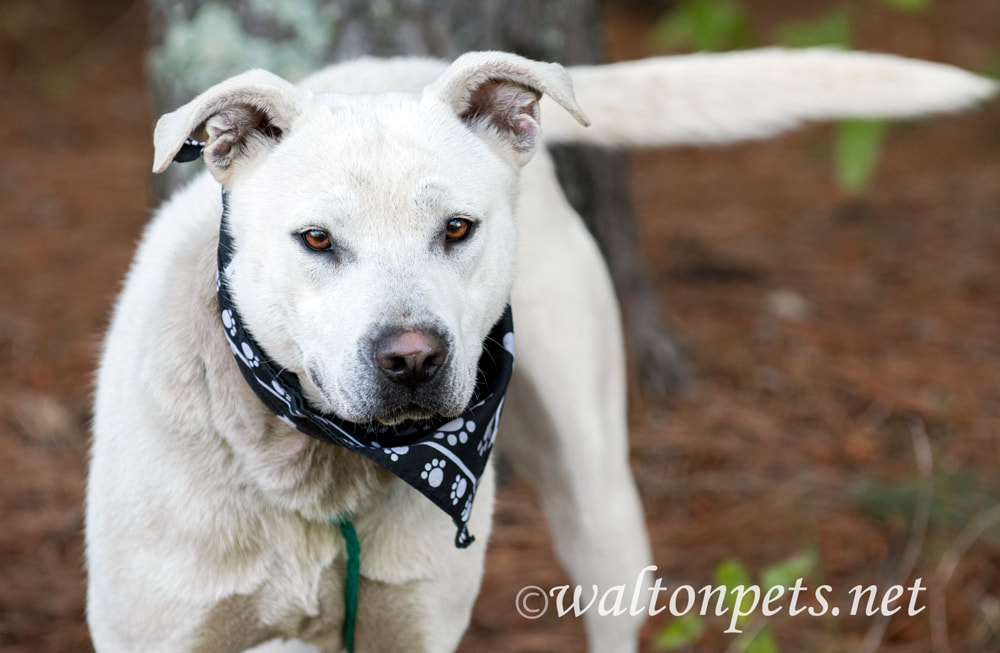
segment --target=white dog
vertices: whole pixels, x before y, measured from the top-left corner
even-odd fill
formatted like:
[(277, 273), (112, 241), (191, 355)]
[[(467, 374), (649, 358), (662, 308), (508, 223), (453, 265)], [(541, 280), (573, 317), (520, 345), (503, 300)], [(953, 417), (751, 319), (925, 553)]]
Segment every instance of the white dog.
[[(580, 142), (632, 146), (723, 142), (771, 134), (808, 120), (849, 116), (903, 116), (959, 108), (993, 93), (991, 83), (946, 66), (857, 53), (771, 51), (679, 57), (569, 70), (501, 53), (469, 53), (450, 65), (428, 60), (365, 60), (333, 67), (296, 86), (261, 70), (233, 77), (160, 120), (155, 132), (155, 171), (163, 170), (191, 137), (203, 141), (206, 173), (162, 207), (146, 231), (117, 307), (101, 361), (87, 502), (88, 619), (98, 652), (238, 652), (272, 640), (301, 640), (329, 652), (345, 648), (345, 536), (330, 522), (349, 516), (360, 542), (360, 597), (354, 638), (357, 651), (453, 651), (465, 630), (480, 583), (494, 500), (492, 468), (463, 475), (459, 448), (472, 438), (487, 457), (496, 424), (442, 423), (464, 413), (476, 388), (484, 342), (511, 301), (517, 336), (517, 361), (501, 428), (503, 453), (537, 490), (562, 561), (577, 584), (644, 586), (651, 555), (627, 457), (623, 358), (616, 303), (598, 250), (559, 190), (542, 142)], [(374, 436), (354, 449), (304, 435), (288, 415), (262, 402), (268, 392), (289, 407), (288, 385), (298, 385), (307, 410)], [(592, 651), (634, 651), (641, 617), (602, 618), (588, 612), (586, 626)], [(442, 452), (402, 481), (394, 468), (422, 449)], [(224, 202), (227, 215), (222, 270), (216, 269)], [(407, 428), (431, 423), (434, 434), (406, 440)], [(282, 376), (272, 387), (255, 376), (265, 367)]]

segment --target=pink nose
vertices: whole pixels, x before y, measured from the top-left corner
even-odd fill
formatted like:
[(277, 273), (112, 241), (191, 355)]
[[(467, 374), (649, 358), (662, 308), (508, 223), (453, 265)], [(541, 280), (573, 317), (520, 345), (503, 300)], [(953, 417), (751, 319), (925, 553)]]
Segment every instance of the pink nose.
[(413, 388), (431, 379), (447, 357), (447, 347), (441, 337), (431, 331), (409, 330), (400, 332), (387, 334), (376, 341), (374, 349), (374, 360), (392, 382)]

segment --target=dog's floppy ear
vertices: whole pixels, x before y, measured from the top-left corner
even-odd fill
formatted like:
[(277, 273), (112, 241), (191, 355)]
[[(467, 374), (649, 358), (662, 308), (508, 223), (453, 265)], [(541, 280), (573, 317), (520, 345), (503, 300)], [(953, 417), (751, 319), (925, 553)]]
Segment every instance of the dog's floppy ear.
[(278, 76), (263, 70), (252, 70), (215, 85), (184, 106), (161, 117), (154, 131), (154, 159), (153, 172), (163, 172), (189, 138), (205, 141), (204, 154), (206, 165), (219, 182), (227, 186), (237, 171), (254, 160), (280, 139), (301, 111), (303, 91)]
[(589, 121), (575, 100), (570, 79), (565, 69), (558, 64), (537, 62), (512, 54), (500, 52), (471, 52), (463, 55), (454, 61), (442, 75), (424, 90), (424, 100), (435, 99), (445, 103), (467, 125), (491, 144), (497, 151), (520, 167), (530, 159), (538, 143), (539, 129), (539, 114), (538, 101), (542, 94), (547, 94), (583, 125), (588, 125)]

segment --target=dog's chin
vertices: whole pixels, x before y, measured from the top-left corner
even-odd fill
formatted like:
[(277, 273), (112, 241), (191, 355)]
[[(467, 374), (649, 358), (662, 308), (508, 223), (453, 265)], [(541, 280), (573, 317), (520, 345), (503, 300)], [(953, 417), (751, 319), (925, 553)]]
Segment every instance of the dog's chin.
[(316, 407), (322, 412), (335, 415), (341, 419), (358, 424), (377, 424), (390, 427), (406, 422), (418, 422), (443, 418), (452, 419), (463, 412), (467, 403), (441, 401), (438, 397), (426, 398), (382, 398), (363, 405), (347, 406), (342, 405), (338, 406), (323, 396)]
[(400, 410), (395, 411), (382, 415), (376, 416), (374, 421), (385, 426), (393, 426), (408, 421), (422, 421), (432, 419), (441, 415), (435, 411), (411, 404)]
[(387, 384), (364, 391), (356, 390), (348, 396), (339, 396), (335, 393), (330, 393), (318, 374), (311, 372), (308, 377), (312, 384), (306, 393), (308, 402), (321, 412), (334, 415), (346, 421), (358, 424), (375, 424), (391, 427), (407, 422), (418, 422), (437, 419), (452, 419), (462, 414), (471, 398), (473, 384), (469, 384), (469, 388), (458, 390), (440, 382), (411, 391)]
[(383, 406), (373, 407), (357, 410), (336, 410), (326, 402), (323, 402), (324, 406), (319, 410), (324, 413), (335, 415), (341, 419), (357, 424), (376, 424), (389, 427), (396, 426), (405, 422), (418, 422), (440, 418), (452, 418), (462, 413), (462, 408), (455, 411), (435, 409), (426, 407), (413, 403), (391, 408)]
[(371, 407), (372, 411), (371, 420), (385, 426), (395, 426), (405, 422), (417, 422), (441, 418), (450, 419), (460, 415), (465, 408), (467, 401), (461, 403), (454, 398), (450, 402), (437, 393), (429, 393), (425, 395), (419, 392), (408, 397), (397, 395), (383, 396)]
[(439, 419), (451, 419), (461, 415), (465, 408), (467, 402), (443, 401), (439, 396), (427, 397), (421, 397), (417, 396), (409, 399), (383, 402), (379, 405), (373, 406), (374, 410), (369, 420), (385, 426), (396, 426), (405, 422), (418, 422)]

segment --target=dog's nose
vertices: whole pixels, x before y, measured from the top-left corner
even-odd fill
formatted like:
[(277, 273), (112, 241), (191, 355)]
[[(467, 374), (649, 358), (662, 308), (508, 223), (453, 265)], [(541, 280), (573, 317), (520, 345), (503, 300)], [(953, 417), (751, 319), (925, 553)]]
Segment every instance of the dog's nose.
[(441, 337), (432, 331), (408, 330), (385, 335), (375, 342), (374, 357), (376, 363), (392, 382), (413, 387), (430, 380), (444, 362), (447, 355), (447, 346)]

